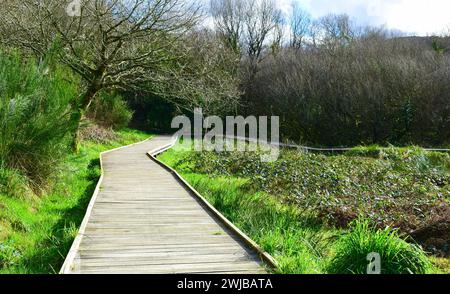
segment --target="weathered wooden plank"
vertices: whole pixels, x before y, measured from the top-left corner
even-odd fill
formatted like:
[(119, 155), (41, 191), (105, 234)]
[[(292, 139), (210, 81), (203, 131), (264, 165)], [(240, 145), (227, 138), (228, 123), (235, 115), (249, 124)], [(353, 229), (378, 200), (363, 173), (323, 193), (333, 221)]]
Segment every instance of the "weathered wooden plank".
[(207, 248), (196, 246), (189, 244), (179, 245), (181, 244), (169, 245), (163, 245), (159, 244), (153, 245), (124, 245), (120, 246), (116, 245), (109, 246), (96, 244), (95, 246), (91, 245), (88, 247), (81, 246), (76, 254), (80, 255), (86, 253), (108, 254), (113, 253), (118, 254), (122, 253), (136, 252), (144, 254), (147, 253), (156, 253), (179, 254), (207, 254), (232, 253), (240, 252), (242, 251), (241, 247), (231, 244), (204, 244)]
[(261, 266), (257, 263), (248, 262), (248, 261), (246, 262), (220, 263), (221, 262), (181, 264), (183, 263), (174, 264), (154, 265), (123, 265), (119, 267), (111, 267), (107, 265), (101, 266), (84, 265), (84, 262), (80, 263), (83, 272), (88, 273), (97, 273), (101, 272), (112, 273), (137, 273), (141, 272), (148, 273), (194, 273), (200, 271), (204, 272), (207, 271), (229, 271), (250, 270), (261, 271)]
[(209, 255), (211, 260), (214, 260), (217, 255), (230, 253), (235, 254), (243, 251), (236, 247), (230, 244), (225, 244), (221, 246), (215, 246), (210, 248), (204, 249), (197, 247), (180, 247), (179, 244), (169, 245), (164, 248), (165, 245), (157, 245), (148, 246), (138, 245), (123, 245), (124, 249), (115, 247), (113, 248), (105, 246), (96, 246), (92, 245), (89, 249), (81, 248), (77, 255), (78, 256), (86, 256), (86, 254), (103, 257), (114, 256), (120, 257), (121, 256), (136, 256), (138, 255), (143, 257), (148, 256), (152, 256), (160, 254), (173, 254), (177, 256), (182, 263), (184, 257), (196, 255)]
[[(214, 242), (220, 242), (221, 245), (225, 245), (230, 243), (233, 244), (237, 241), (231, 238), (211, 238), (203, 236), (202, 237), (185, 240), (187, 239), (182, 240), (175, 238), (162, 239), (160, 238), (151, 239), (141, 238), (119, 239), (109, 239), (114, 241), (114, 245), (141, 245), (141, 246), (158, 244), (156, 245), (171, 245), (194, 244), (206, 244)], [(97, 244), (104, 244), (106, 240), (91, 238), (86, 238), (84, 244), (89, 245), (95, 246)]]
[(81, 254), (77, 259), (81, 262), (86, 262), (87, 265), (101, 265), (125, 264), (167, 264), (190, 263), (209, 263), (214, 256), (214, 262), (219, 262), (228, 263), (236, 261), (246, 261), (251, 258), (257, 258), (257, 255), (250, 255), (246, 253), (238, 252), (231, 252), (233, 253), (221, 254), (204, 254), (185, 256), (181, 254), (175, 255), (170, 255), (162, 253), (154, 254), (156, 253), (149, 253), (145, 254), (141, 253), (106, 254)]

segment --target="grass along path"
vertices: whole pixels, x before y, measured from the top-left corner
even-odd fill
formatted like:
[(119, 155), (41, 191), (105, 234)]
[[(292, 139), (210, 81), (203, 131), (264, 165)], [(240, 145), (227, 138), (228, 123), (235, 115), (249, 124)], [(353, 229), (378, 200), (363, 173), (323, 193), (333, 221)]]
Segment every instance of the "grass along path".
[(324, 258), (333, 251), (333, 242), (341, 232), (340, 230), (328, 230), (314, 220), (304, 216), (300, 210), (293, 206), (283, 204), (267, 194), (254, 191), (248, 188), (248, 179), (233, 177), (210, 176), (203, 174), (191, 172), (192, 168), (188, 163), (182, 163), (182, 159), (186, 156), (182, 152), (171, 149), (159, 157), (160, 160), (173, 167), (220, 212), (248, 235), (277, 260), (280, 265), (280, 273), (307, 273), (312, 274), (325, 272)]
[(116, 132), (116, 138), (106, 143), (97, 143), (93, 141), (86, 141), (82, 142), (79, 154), (69, 155), (59, 169), (49, 192), (39, 197), (24, 199), (13, 198), (7, 195), (0, 195), (0, 273), (57, 273), (62, 265), (80, 225), (93, 192), (100, 176), (99, 154), (104, 151), (142, 141), (150, 137), (150, 135), (133, 130), (124, 130)]
[[(302, 215), (301, 211), (292, 206), (282, 204), (272, 197), (264, 193), (260, 193), (249, 190), (246, 186), (248, 180), (235, 177), (212, 177), (203, 174), (189, 173), (177, 167), (178, 172), (220, 212), (276, 259), (280, 266), (279, 273), (304, 274), (310, 274), (325, 273), (325, 257), (330, 255), (334, 247), (333, 241), (343, 232), (339, 230), (331, 230), (325, 228), (314, 220)], [(163, 154), (160, 159), (174, 168), (176, 165), (176, 152), (169, 151)]]
[[(264, 192), (255, 182), (255, 177), (261, 176), (260, 172), (255, 172), (250, 169), (245, 169), (248, 162), (256, 159), (240, 158), (219, 154), (200, 155), (191, 152), (172, 149), (158, 157), (163, 161), (174, 168), (214, 206), (276, 259), (280, 265), (279, 273), (365, 273), (367, 265), (366, 255), (371, 252), (379, 252), (382, 260), (382, 269), (384, 273), (421, 273), (444, 272), (448, 259), (433, 259), (438, 268), (431, 265), (430, 260), (419, 247), (407, 243), (399, 236), (397, 231), (376, 229), (370, 226), (366, 220), (360, 220), (343, 229), (328, 225), (319, 217), (295, 202), (275, 193)], [(274, 180), (284, 185), (283, 178), (287, 176), (285, 171), (274, 171)], [(324, 185), (318, 180), (309, 180), (308, 185)], [(279, 191), (287, 190), (291, 187), (281, 185)], [(244, 172), (232, 172), (244, 168)], [(205, 172), (209, 168), (217, 171)], [(310, 160), (315, 160), (313, 155)]]

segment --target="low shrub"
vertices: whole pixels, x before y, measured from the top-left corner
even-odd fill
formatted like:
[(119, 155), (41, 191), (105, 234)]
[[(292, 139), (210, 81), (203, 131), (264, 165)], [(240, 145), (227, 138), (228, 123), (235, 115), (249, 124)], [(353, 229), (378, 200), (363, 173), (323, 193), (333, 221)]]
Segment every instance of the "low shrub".
[(400, 238), (397, 231), (389, 228), (382, 230), (370, 227), (369, 222), (364, 220), (359, 219), (350, 224), (350, 232), (343, 236), (338, 242), (335, 255), (330, 262), (327, 269), (329, 273), (350, 274), (363, 274), (367, 273), (369, 261), (367, 260), (369, 253), (374, 253), (379, 254), (381, 267), (380, 268), (382, 274), (423, 274), (429, 272), (432, 267), (430, 262), (422, 250), (417, 246), (406, 242)]
[[(281, 150), (279, 159), (273, 163), (262, 162), (258, 153), (252, 152), (194, 152), (186, 153), (177, 165), (197, 173), (212, 175), (241, 177), (249, 179), (249, 185), (258, 191), (263, 191), (286, 202), (295, 204), (303, 211), (340, 228), (345, 228), (360, 215), (370, 220), (381, 229), (388, 226), (400, 229), (400, 233), (409, 234), (437, 222), (450, 222), (450, 176), (445, 167), (449, 154), (430, 152), (417, 148), (392, 148), (380, 150), (379, 158), (351, 155), (330, 156), (287, 150)], [(432, 242), (438, 251), (447, 252), (448, 245)], [(435, 236), (426, 235), (427, 239), (420, 239), (420, 244), (427, 245)]]
[(91, 141), (96, 143), (101, 144), (107, 143), (113, 140), (117, 139), (117, 136), (112, 129), (105, 128), (90, 122), (85, 122), (82, 126), (80, 130), (80, 134), (81, 140), (87, 141)]
[[(373, 226), (378, 220), (375, 216), (388, 207), (392, 210), (380, 216), (381, 223), (395, 221), (398, 213), (388, 204), (364, 197), (340, 198), (337, 190), (330, 190), (346, 177), (340, 175), (340, 170), (347, 157), (339, 157), (343, 161), (326, 163), (336, 157), (283, 151), (278, 163), (264, 163), (258, 160), (256, 153), (226, 153), (204, 152), (200, 153), (187, 150), (179, 150), (175, 148), (161, 155), (161, 160), (173, 167), (215, 207), (277, 260), (279, 273), (366, 273), (368, 264), (367, 254), (375, 252), (380, 254), (382, 273), (420, 273), (434, 270), (420, 247), (409, 244), (399, 237), (400, 231)], [(342, 217), (348, 217), (345, 230), (328, 225), (322, 220), (334, 218), (338, 209), (342, 209)], [(419, 215), (410, 215), (414, 211), (409, 209), (407, 218), (418, 220)], [(358, 211), (365, 211), (368, 218), (358, 219)], [(319, 191), (326, 188), (331, 191), (327, 194)], [(363, 166), (364, 173), (370, 171), (369, 167)], [(435, 211), (430, 211), (427, 215), (440, 214)], [(354, 200), (367, 201), (358, 205)], [(262, 190), (273, 192), (265, 194)], [(357, 176), (351, 180), (358, 180)], [(294, 196), (288, 197), (291, 192)]]
[(357, 157), (359, 156), (366, 157), (379, 158), (381, 153), (381, 148), (377, 145), (372, 145), (370, 146), (359, 146), (355, 147), (350, 150), (345, 152), (346, 157), (347, 156), (353, 156)]
[(414, 164), (413, 168), (416, 168), (422, 170), (426, 170), (430, 168), (436, 168), (447, 171), (450, 171), (450, 154), (445, 152), (427, 151), (419, 147), (406, 147), (400, 148), (392, 146), (387, 148), (376, 145), (369, 146), (357, 146), (344, 153), (345, 156), (354, 157), (367, 157), (377, 159), (381, 159), (390, 160), (397, 164), (397, 166), (402, 166)]
[(91, 106), (86, 116), (100, 125), (106, 128), (120, 129), (127, 127), (131, 120), (133, 115), (133, 112), (122, 98), (121, 96), (113, 92), (107, 92), (105, 91), (100, 93)]

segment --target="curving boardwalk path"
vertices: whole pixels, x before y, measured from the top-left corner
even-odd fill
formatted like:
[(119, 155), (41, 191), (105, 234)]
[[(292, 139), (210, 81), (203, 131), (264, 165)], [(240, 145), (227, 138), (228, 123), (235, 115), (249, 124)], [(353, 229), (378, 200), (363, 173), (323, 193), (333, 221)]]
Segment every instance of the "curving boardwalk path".
[(176, 177), (149, 157), (146, 153), (168, 145), (172, 140), (170, 136), (157, 136), (150, 140), (130, 146), (105, 153), (101, 156), (103, 174), (78, 234), (62, 268), (60, 273), (150, 273), (154, 274), (171, 273), (264, 273), (265, 269), (257, 253), (245, 245), (241, 238), (228, 228), (184, 187)]

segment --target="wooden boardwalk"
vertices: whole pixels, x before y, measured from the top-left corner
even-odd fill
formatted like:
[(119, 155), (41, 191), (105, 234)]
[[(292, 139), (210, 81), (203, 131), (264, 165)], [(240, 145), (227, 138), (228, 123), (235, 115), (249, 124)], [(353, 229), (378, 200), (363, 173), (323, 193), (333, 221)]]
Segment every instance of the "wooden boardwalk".
[(220, 218), (202, 202), (172, 173), (164, 168), (148, 156), (146, 152), (159, 149), (170, 144), (172, 140), (170, 136), (158, 136), (144, 142), (102, 154), (101, 158), (103, 174), (100, 180), (78, 234), (62, 268), (60, 273), (150, 273), (154, 274), (171, 273), (264, 273), (265, 269), (258, 253), (247, 244), (239, 233), (224, 225)]

